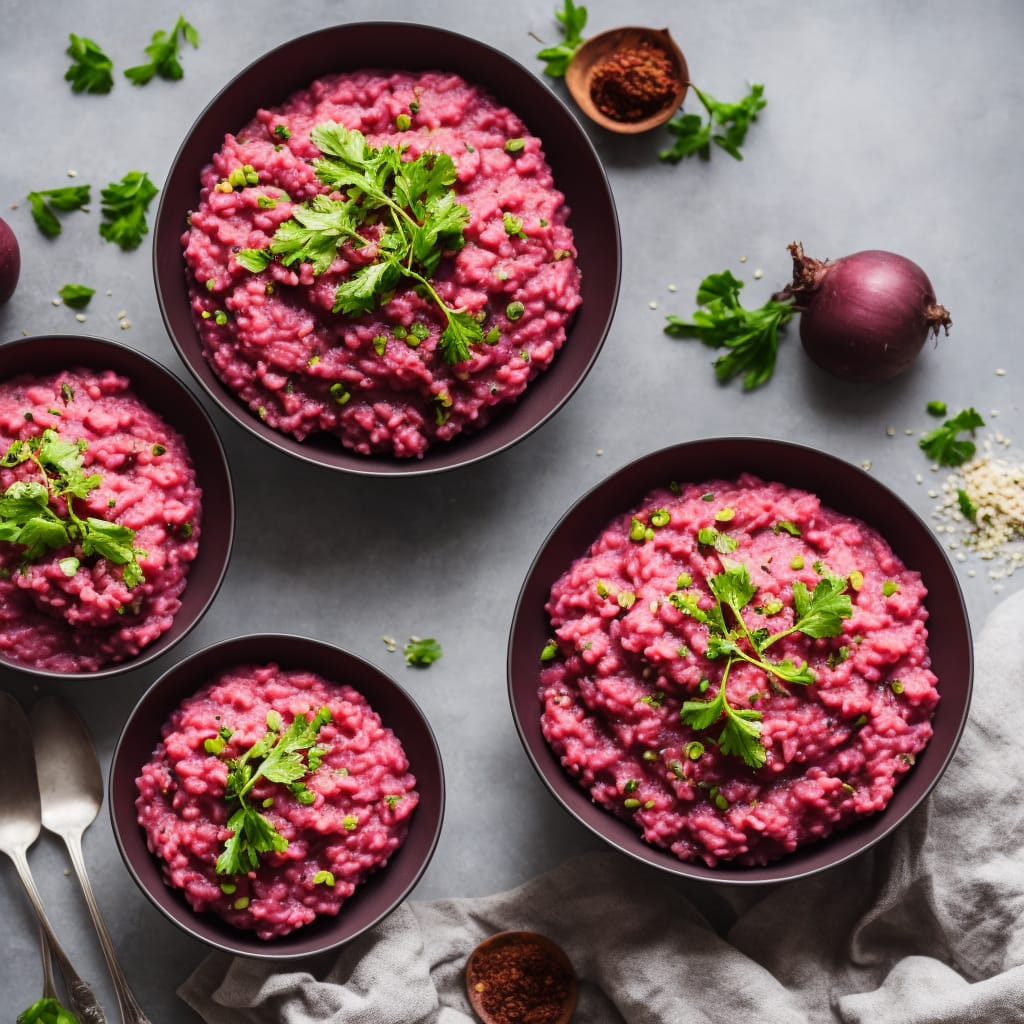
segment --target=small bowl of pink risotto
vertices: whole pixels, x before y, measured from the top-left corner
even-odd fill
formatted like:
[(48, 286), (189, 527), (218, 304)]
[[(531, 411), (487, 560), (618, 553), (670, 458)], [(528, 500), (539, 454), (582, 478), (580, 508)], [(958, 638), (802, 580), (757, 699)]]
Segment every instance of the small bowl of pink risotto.
[(0, 662), (32, 674), (94, 679), (138, 667), (168, 650), (194, 627), (214, 599), (228, 566), (234, 522), (232, 486), (221, 442), (201, 405), (175, 376), (151, 359), (126, 347), (89, 336), (23, 338), (0, 346)]
[(820, 871), (865, 851), (897, 827), (931, 793), (956, 750), (969, 707), (974, 662), (969, 625), (959, 585), (945, 552), (921, 519), (892, 491), (859, 468), (809, 447), (766, 439), (719, 437), (657, 451), (617, 471), (577, 502), (547, 537), (521, 589), (509, 640), (509, 690), (514, 718), (528, 756), (551, 792), (581, 824), (629, 855), (682, 877), (736, 884), (779, 882)]
[(326, 467), (369, 475), (430, 473), (479, 461), (520, 441), (554, 415), (579, 387), (602, 347), (618, 297), (621, 243), (612, 193), (592, 143), (563, 102), (532, 72), (480, 41), (427, 25), (353, 22), (291, 40), (266, 54), (232, 79), (200, 115), (179, 150), (161, 196), (154, 232), (154, 270), (160, 306), (170, 335), (185, 363), (214, 400), (243, 427), (286, 454)]
[(286, 959), (319, 953), (350, 941), (394, 910), (415, 886), (433, 855), (443, 820), (444, 780), (439, 751), (429, 724), (408, 693), (375, 666), (327, 643), (290, 635), (251, 635), (231, 639), (199, 651), (165, 673), (141, 698), (117, 741), (110, 774), (110, 812), (117, 844), (130, 874), (155, 907), (186, 932), (222, 951), (262, 959)]

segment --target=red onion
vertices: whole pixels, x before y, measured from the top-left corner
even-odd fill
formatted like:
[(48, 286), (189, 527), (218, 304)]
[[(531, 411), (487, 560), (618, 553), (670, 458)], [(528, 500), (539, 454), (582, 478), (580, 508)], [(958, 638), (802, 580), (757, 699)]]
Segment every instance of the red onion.
[(907, 258), (881, 250), (862, 251), (833, 261), (819, 261), (805, 256), (802, 245), (795, 242), (788, 246), (794, 262), (794, 280), (777, 298), (792, 298), (800, 314), (800, 337), (806, 353), (819, 366), (838, 377), (853, 381), (879, 381), (889, 379), (907, 370), (918, 355), (930, 331), (937, 337), (941, 327), (947, 335), (952, 322), (948, 311), (937, 303), (932, 285), (922, 269)]
[(4, 220), (0, 217), (0, 305), (6, 303), (15, 290), (20, 275), (20, 252), (17, 240), (13, 231)]

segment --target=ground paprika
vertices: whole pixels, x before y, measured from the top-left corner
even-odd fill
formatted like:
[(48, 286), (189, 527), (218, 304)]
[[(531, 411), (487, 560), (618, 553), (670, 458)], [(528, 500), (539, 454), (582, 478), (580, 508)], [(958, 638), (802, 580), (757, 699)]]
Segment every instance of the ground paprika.
[(590, 85), (591, 98), (599, 111), (613, 120), (627, 122), (639, 121), (660, 111), (672, 98), (678, 84), (678, 74), (670, 57), (662, 48), (646, 41), (615, 50), (596, 62), (591, 72)]

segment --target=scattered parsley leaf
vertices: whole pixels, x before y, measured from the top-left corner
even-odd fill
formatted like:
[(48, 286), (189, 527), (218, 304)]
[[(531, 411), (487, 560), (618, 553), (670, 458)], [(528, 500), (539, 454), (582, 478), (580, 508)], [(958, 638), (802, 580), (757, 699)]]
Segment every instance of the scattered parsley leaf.
[(947, 411), (947, 404), (940, 400), (932, 400), (927, 403), (926, 409), (929, 414), (936, 417), (941, 417), (946, 415)]
[(90, 38), (70, 33), (66, 54), (72, 59), (72, 63), (65, 73), (65, 80), (71, 83), (72, 91), (99, 94), (109, 93), (113, 85), (112, 62), (97, 43)]
[(304, 713), (296, 716), (286, 731), (282, 734), (280, 716), (272, 711), (267, 715), (267, 732), (243, 754), (228, 761), (228, 772), (225, 795), (230, 804), (237, 804), (226, 824), (232, 832), (216, 862), (216, 872), (220, 874), (240, 874), (258, 868), (260, 853), (283, 852), (288, 848), (288, 841), (263, 814), (248, 804), (246, 797), (260, 778), (292, 787), (313, 770), (303, 756), (303, 752), (313, 753), (320, 730), (332, 717), (328, 707), (323, 707), (309, 720)]
[(964, 489), (958, 487), (957, 492), (957, 500), (959, 509), (966, 519), (973, 523), (977, 522), (977, 509), (973, 502)]
[[(792, 584), (794, 610), (797, 617), (790, 631), (798, 631), (811, 638), (822, 638), (840, 635), (842, 631), (842, 621), (852, 615), (852, 600), (845, 592), (849, 581), (844, 577), (825, 575), (817, 584), (812, 594), (802, 582), (797, 580)], [(784, 634), (779, 633), (773, 639)]]
[(33, 217), (40, 230), (49, 237), (55, 237), (61, 233), (61, 225), (57, 217), (57, 211), (65, 212), (80, 209), (90, 202), (90, 185), (78, 185), (29, 192), (27, 196)]
[(961, 432), (975, 429), (986, 425), (981, 416), (973, 407), (961, 411), (955, 416), (946, 420), (940, 427), (926, 433), (919, 441), (919, 447), (931, 458), (942, 466), (958, 466), (972, 458), (976, 450), (976, 444), (971, 440), (958, 438)]
[(159, 191), (145, 172), (130, 171), (118, 182), (111, 183), (101, 191), (102, 213), (105, 219), (99, 229), (101, 236), (108, 241), (115, 242), (125, 251), (137, 248), (148, 231), (146, 212), (151, 201)]
[(426, 667), (439, 659), (442, 655), (442, 647), (434, 638), (426, 638), (412, 637), (404, 647), (403, 651), (407, 664), (419, 667)]
[(79, 284), (67, 283), (57, 292), (65, 305), (77, 309), (86, 307), (95, 293), (94, 288)]
[(765, 87), (761, 84), (752, 84), (749, 93), (737, 103), (723, 103), (691, 84), (690, 88), (707, 111), (708, 121), (698, 114), (680, 113), (665, 125), (674, 138), (672, 145), (658, 154), (660, 160), (676, 164), (686, 157), (697, 154), (706, 159), (710, 156), (710, 146), (713, 142), (739, 161), (743, 159), (740, 149), (753, 122), (757, 119), (757, 114), (768, 104), (763, 95)]
[(16, 1024), (78, 1024), (78, 1019), (72, 1011), (64, 1007), (56, 998), (44, 997), (33, 1004), (16, 1017)]
[(668, 315), (664, 332), (672, 336), (694, 338), (713, 348), (727, 347), (728, 352), (714, 361), (715, 377), (723, 384), (742, 372), (744, 390), (751, 390), (765, 383), (774, 373), (778, 344), (778, 330), (791, 319), (795, 311), (792, 304), (771, 299), (757, 310), (747, 310), (740, 304), (739, 294), (744, 285), (728, 270), (705, 277), (698, 289), (696, 299), (699, 308), (689, 322), (676, 315)]
[(538, 59), (546, 61), (543, 72), (552, 77), (563, 77), (570, 61), (584, 40), (582, 34), (588, 15), (587, 8), (581, 5), (577, 6), (572, 0), (564, 0), (562, 8), (555, 11), (555, 16), (560, 24), (563, 37), (560, 43), (550, 46), (546, 46), (536, 54)]
[(152, 35), (150, 44), (145, 48), (145, 52), (150, 58), (149, 62), (127, 68), (123, 73), (133, 84), (144, 85), (157, 75), (168, 80), (180, 80), (184, 73), (179, 60), (179, 37), (197, 49), (199, 45), (199, 35), (196, 29), (181, 15), (171, 31), (156, 30)]

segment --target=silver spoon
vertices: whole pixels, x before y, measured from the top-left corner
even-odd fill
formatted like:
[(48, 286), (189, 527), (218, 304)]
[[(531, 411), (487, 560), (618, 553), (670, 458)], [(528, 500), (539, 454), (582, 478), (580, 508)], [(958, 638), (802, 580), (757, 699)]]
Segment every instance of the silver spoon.
[(52, 929), (28, 865), (27, 850), (38, 837), (41, 825), (41, 804), (34, 759), (29, 721), (18, 702), (9, 694), (0, 692), (0, 734), (4, 739), (4, 770), (0, 775), (0, 851), (8, 855), (13, 862), (31, 904), (37, 916), (42, 933), (63, 977), (71, 1006), (83, 1024), (107, 1024), (102, 1008), (91, 990), (75, 971)]
[(122, 1019), (127, 1024), (151, 1024), (135, 998), (117, 960), (113, 942), (103, 919), (86, 871), (81, 840), (86, 829), (95, 819), (102, 805), (103, 791), (102, 771), (94, 745), (80, 717), (67, 702), (55, 697), (44, 697), (36, 702), (30, 712), (42, 806), (42, 825), (63, 839), (92, 917), (114, 985)]

